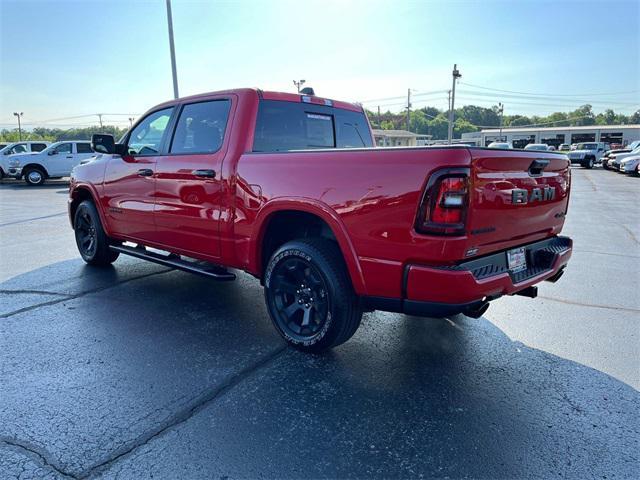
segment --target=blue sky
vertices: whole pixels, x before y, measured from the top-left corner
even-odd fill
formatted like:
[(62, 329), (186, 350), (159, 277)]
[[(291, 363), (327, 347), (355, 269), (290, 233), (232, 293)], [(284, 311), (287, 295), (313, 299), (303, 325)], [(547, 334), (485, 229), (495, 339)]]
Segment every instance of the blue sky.
[[(180, 95), (247, 86), (294, 92), (293, 79), (305, 78), (320, 96), (354, 101), (383, 100), (364, 103), (367, 107), (400, 110), (408, 87), (414, 89), (414, 107), (429, 105), (446, 108), (453, 63), (457, 63), (462, 74), (456, 106), (464, 104), (491, 105), (503, 100), (505, 113), (543, 114), (574, 109), (588, 100), (597, 112), (608, 106), (626, 114), (640, 108), (640, 4), (637, 0), (588, 2), (568, 1), (468, 1), (464, 2), (388, 1), (202, 1), (172, 0)], [(61, 126), (94, 124), (98, 118), (56, 119), (95, 113), (139, 113), (173, 96), (164, 0), (142, 1), (62, 1), (0, 0), (0, 128), (15, 124), (14, 111), (24, 111), (24, 122)], [(526, 97), (482, 89), (478, 87), (545, 94)], [(106, 121), (127, 123), (126, 116), (106, 116)]]

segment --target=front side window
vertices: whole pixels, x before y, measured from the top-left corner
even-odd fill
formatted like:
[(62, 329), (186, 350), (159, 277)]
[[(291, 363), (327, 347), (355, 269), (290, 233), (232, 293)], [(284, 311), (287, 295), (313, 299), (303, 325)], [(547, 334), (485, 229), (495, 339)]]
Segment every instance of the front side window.
[(170, 150), (171, 154), (203, 154), (216, 152), (222, 147), (230, 106), (230, 100), (216, 100), (185, 105), (178, 120)]
[(169, 108), (152, 113), (136, 126), (129, 136), (127, 150), (129, 155), (155, 155), (160, 152), (163, 138), (174, 107)]
[(92, 150), (89, 143), (77, 143), (76, 145), (77, 151), (77, 153), (82, 154), (88, 153), (92, 153)]
[(53, 153), (56, 154), (71, 154), (72, 152), (72, 144), (70, 143), (64, 143), (57, 146), (53, 149)]
[(9, 149), (6, 154), (10, 155), (13, 154), (22, 153), (26, 153), (27, 149), (26, 144), (17, 144)]

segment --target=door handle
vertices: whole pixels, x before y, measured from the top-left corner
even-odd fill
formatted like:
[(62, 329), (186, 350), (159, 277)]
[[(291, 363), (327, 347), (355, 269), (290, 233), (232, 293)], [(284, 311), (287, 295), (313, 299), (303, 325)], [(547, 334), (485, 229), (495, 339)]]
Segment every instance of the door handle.
[(69, 158), (67, 159), (73, 158), (73, 156), (68, 156), (65, 158)]
[(193, 170), (192, 173), (195, 176), (203, 178), (215, 178), (216, 174), (217, 173), (213, 170), (207, 169), (201, 169), (197, 170)]
[(138, 176), (147, 177), (152, 176), (153, 174), (153, 170), (151, 169), (141, 169), (137, 171)]

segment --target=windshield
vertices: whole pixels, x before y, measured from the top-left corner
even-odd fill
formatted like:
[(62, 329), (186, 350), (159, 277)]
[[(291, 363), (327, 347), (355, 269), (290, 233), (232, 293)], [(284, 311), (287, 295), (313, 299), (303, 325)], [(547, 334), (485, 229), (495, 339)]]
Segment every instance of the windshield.
[(581, 143), (577, 145), (577, 150), (596, 150), (597, 148), (597, 144), (593, 143)]
[(547, 150), (547, 145), (541, 144), (528, 144), (525, 148), (525, 149), (532, 150)]
[(640, 147), (640, 140), (636, 141), (635, 141), (628, 145), (626, 148), (633, 150), (634, 150), (639, 147)]

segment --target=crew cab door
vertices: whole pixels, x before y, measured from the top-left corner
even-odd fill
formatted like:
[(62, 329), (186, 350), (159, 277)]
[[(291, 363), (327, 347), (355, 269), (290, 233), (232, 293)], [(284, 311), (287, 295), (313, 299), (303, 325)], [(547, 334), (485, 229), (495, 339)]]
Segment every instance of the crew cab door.
[(77, 165), (81, 164), (81, 161), (91, 157), (95, 155), (91, 148), (90, 142), (79, 142), (74, 146), (76, 147), (75, 152), (75, 156), (73, 166), (72, 164), (71, 169)]
[(155, 238), (155, 223), (153, 214), (154, 204), (156, 163), (164, 148), (169, 124), (174, 111), (174, 106), (152, 112), (142, 119), (125, 138), (126, 152), (123, 156), (113, 155), (109, 161), (105, 170), (103, 193), (103, 207), (107, 217), (110, 233), (134, 241), (138, 240), (142, 242), (148, 241), (153, 242)]
[(232, 104), (232, 97), (222, 97), (204, 101), (181, 105), (176, 117), (174, 132), (168, 144), (168, 153), (158, 158), (156, 166), (155, 207), (156, 237), (159, 243), (186, 254), (193, 253), (214, 258), (220, 257), (220, 245), (219, 232), (224, 182), (222, 175), (222, 164), (227, 149), (226, 132)]
[(68, 175), (71, 169), (67, 166), (73, 162), (74, 146), (72, 142), (66, 142), (58, 145), (53, 149), (48, 151), (47, 157), (43, 158), (43, 163), (50, 177), (58, 177)]

